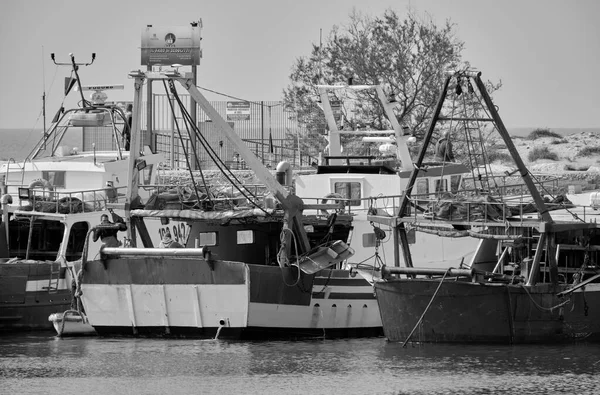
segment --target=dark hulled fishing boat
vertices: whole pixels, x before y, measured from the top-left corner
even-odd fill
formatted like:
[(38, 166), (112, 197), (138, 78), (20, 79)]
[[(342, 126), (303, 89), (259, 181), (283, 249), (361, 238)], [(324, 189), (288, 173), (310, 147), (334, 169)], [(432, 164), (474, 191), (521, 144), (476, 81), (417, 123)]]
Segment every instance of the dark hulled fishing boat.
[[(385, 336), (391, 341), (458, 342), (529, 343), (571, 341), (581, 339), (596, 340), (600, 339), (600, 267), (597, 260), (600, 247), (600, 228), (593, 210), (577, 207), (558, 197), (551, 202), (543, 197), (520, 157), (478, 73), (462, 72), (448, 75), (409, 185), (413, 185), (435, 128), (450, 130), (462, 142), (474, 168), (483, 162), (482, 172), (490, 172), (485, 162), (487, 156), (481, 135), (481, 122), (491, 125), (501, 138), (513, 158), (528, 192), (527, 196), (511, 197), (501, 193), (488, 176), (475, 178), (475, 186), (468, 195), (432, 196), (427, 204), (430, 209), (428, 215), (410, 214), (406, 209), (411, 198), (412, 187), (406, 189), (397, 217), (370, 216), (371, 221), (391, 225), (400, 235), (405, 267), (391, 266), (382, 268), (382, 279), (374, 285), (381, 313)], [(407, 227), (432, 228), (441, 223), (451, 225), (480, 242), (473, 259), (455, 268), (434, 269), (418, 267), (419, 261), (413, 263), (409, 246), (404, 236)], [(446, 101), (451, 102), (471, 102), (463, 111), (449, 111), (442, 113)], [(533, 201), (525, 205), (523, 197)]]

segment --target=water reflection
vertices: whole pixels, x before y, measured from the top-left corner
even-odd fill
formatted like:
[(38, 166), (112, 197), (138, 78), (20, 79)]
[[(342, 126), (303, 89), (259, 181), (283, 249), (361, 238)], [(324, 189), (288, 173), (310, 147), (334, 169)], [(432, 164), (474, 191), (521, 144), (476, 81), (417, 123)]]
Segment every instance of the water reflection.
[[(0, 338), (0, 379), (8, 393), (78, 393), (81, 385), (94, 394), (135, 393), (335, 393), (353, 394), (376, 393), (396, 394), (495, 393), (549, 393), (568, 392), (582, 394), (599, 392), (600, 345), (586, 344), (551, 346), (507, 346), (427, 345), (402, 348), (401, 344), (388, 342), (382, 338), (370, 339), (261, 342), (213, 341), (180, 339), (84, 338), (58, 339), (50, 335), (4, 336)], [(73, 386), (64, 387), (65, 380), (56, 379), (67, 379)]]

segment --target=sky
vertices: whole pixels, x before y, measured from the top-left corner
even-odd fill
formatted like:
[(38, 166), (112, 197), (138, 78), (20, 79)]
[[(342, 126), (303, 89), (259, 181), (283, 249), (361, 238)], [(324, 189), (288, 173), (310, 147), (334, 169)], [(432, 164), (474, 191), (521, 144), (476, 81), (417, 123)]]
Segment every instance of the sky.
[[(84, 85), (99, 84), (125, 84), (125, 90), (110, 93), (109, 100), (133, 100), (133, 83), (126, 75), (132, 70), (144, 68), (140, 64), (141, 33), (145, 26), (184, 26), (201, 19), (203, 56), (198, 71), (198, 86), (246, 100), (260, 101), (281, 100), (283, 89), (288, 85), (291, 68), (298, 57), (309, 55), (312, 44), (319, 44), (320, 34), (325, 38), (334, 25), (342, 26), (346, 24), (353, 9), (374, 16), (382, 15), (386, 9), (392, 9), (404, 16), (409, 8), (420, 15), (430, 17), (440, 26), (446, 19), (455, 24), (456, 36), (465, 43), (463, 59), (482, 72), (482, 79), (502, 82), (502, 89), (494, 94), (494, 100), (506, 127), (600, 128), (600, 1), (594, 0), (327, 0), (181, 0), (175, 1), (139, 0), (1, 0), (0, 9), (0, 129), (14, 128), (41, 129), (42, 94), (46, 94), (47, 119), (51, 119), (61, 103), (64, 78), (69, 75), (69, 68), (54, 66), (49, 53), (55, 53), (57, 61), (68, 62), (72, 52), (78, 62), (89, 61), (93, 51), (97, 57), (93, 65), (81, 68), (80, 75)], [(228, 100), (222, 96), (207, 94), (208, 100)], [(75, 105), (74, 99), (66, 102), (67, 107)]]

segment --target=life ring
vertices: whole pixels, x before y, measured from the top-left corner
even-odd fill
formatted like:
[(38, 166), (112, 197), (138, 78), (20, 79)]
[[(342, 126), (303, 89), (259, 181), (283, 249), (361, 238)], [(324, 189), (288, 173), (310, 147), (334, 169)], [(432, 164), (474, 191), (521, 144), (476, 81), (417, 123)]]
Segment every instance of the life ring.
[(55, 191), (53, 186), (48, 180), (44, 179), (35, 179), (29, 184), (29, 188), (32, 189), (40, 187), (44, 189), (47, 189), (51, 191)]
[[(336, 204), (340, 204), (341, 200), (339, 199), (343, 199), (345, 198), (341, 195), (337, 193), (329, 193), (322, 199), (321, 204), (326, 204), (330, 200), (334, 200)], [(328, 216), (329, 212), (325, 209), (321, 209), (321, 214), (324, 215)], [(342, 212), (343, 212), (343, 209), (339, 209), (335, 211)]]

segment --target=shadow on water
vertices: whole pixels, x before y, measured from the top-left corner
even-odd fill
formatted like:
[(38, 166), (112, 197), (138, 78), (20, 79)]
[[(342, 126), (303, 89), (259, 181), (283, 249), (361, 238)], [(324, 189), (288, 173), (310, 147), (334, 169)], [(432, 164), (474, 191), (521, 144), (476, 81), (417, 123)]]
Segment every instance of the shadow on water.
[[(289, 393), (399, 394), (496, 393), (599, 393), (600, 344), (581, 344), (553, 346), (482, 346), (429, 344), (404, 347), (398, 343), (390, 343), (382, 338), (339, 340), (280, 341), (266, 342), (180, 339), (112, 338), (57, 338), (49, 333), (6, 336), (0, 337), (0, 380), (9, 393), (78, 393), (83, 385), (87, 392), (98, 394), (122, 393), (124, 388), (130, 388), (130, 393)], [(64, 387), (65, 378), (75, 386)]]

